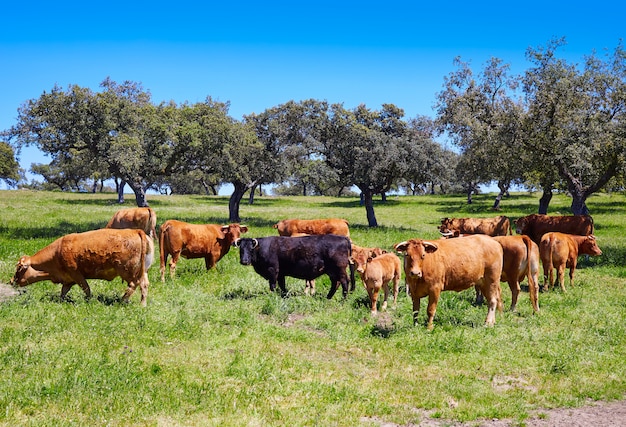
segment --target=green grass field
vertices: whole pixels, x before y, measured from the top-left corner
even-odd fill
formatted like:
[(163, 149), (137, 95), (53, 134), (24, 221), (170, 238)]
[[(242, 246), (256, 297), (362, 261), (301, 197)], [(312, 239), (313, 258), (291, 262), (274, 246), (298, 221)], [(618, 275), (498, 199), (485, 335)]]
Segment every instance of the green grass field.
[[(313, 297), (304, 296), (304, 281), (288, 278), (289, 298), (270, 293), (268, 284), (249, 267), (241, 266), (234, 247), (213, 271), (205, 271), (203, 260), (180, 260), (174, 280), (160, 281), (158, 261), (151, 267), (148, 307), (140, 307), (138, 291), (127, 305), (118, 302), (126, 287), (119, 278), (110, 282), (90, 280), (93, 297), (87, 301), (78, 285), (71, 289), (68, 302), (59, 301), (61, 286), (42, 281), (20, 290), (20, 294), (0, 303), (0, 425), (53, 426), (197, 426), (390, 425), (417, 424), (427, 416), (458, 422), (507, 417), (522, 426), (533, 410), (586, 405), (591, 400), (623, 399), (626, 392), (626, 195), (600, 194), (588, 199), (603, 256), (579, 261), (575, 286), (563, 294), (559, 288), (539, 294), (541, 314), (533, 315), (527, 291), (521, 293), (517, 311), (498, 313), (495, 328), (483, 327), (487, 307), (473, 306), (474, 290), (443, 293), (436, 313), (434, 331), (426, 331), (424, 302), (418, 327), (413, 325), (410, 300), (401, 287), (398, 308), (371, 318), (366, 293), (361, 285), (343, 301), (339, 291), (332, 300), (325, 299), (330, 285), (326, 275), (317, 280), (318, 293)], [(391, 249), (394, 243), (414, 237), (439, 239), (437, 227), (442, 217), (508, 215), (512, 220), (537, 211), (538, 196), (520, 193), (503, 200), (501, 212), (490, 211), (494, 195), (480, 195), (468, 206), (463, 196), (392, 197), (374, 206), (380, 227), (370, 230), (358, 198), (301, 197), (257, 197), (253, 205), (241, 204), (242, 223), (251, 228), (245, 237), (275, 235), (272, 225), (281, 218), (344, 217), (351, 223), (351, 237), (356, 244)], [(20, 255), (31, 255), (64, 234), (103, 227), (118, 208), (114, 194), (73, 194), (23, 191), (0, 191), (0, 283), (9, 283)], [(228, 197), (150, 196), (148, 201), (157, 213), (159, 225), (168, 218), (197, 223), (227, 223)], [(569, 198), (558, 195), (552, 199), (549, 214), (569, 214)], [(510, 305), (511, 292), (503, 282), (504, 308)]]

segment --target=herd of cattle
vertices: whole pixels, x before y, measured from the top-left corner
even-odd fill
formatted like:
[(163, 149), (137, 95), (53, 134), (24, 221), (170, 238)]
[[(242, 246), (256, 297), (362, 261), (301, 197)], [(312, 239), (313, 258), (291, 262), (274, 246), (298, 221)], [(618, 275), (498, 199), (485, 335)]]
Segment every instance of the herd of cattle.
[[(578, 255), (602, 255), (593, 234), (594, 225), (591, 216), (550, 216), (534, 214), (519, 218), (515, 223), (517, 235), (513, 235), (509, 219), (504, 216), (489, 218), (444, 218), (439, 228), (442, 238), (433, 240), (412, 239), (394, 244), (395, 253), (379, 248), (368, 248), (355, 245), (350, 239), (348, 222), (342, 219), (283, 220), (274, 225), (280, 235), (257, 238), (242, 238), (249, 229), (239, 224), (219, 225), (210, 224), (198, 225), (175, 220), (164, 221), (159, 230), (160, 274), (163, 282), (169, 257), (170, 278), (174, 277), (178, 258), (204, 258), (207, 271), (227, 254), (231, 246), (239, 248), (241, 265), (252, 265), (255, 271), (269, 282), (270, 290), (275, 291), (277, 283), (284, 297), (287, 293), (285, 280), (287, 276), (306, 280), (305, 293), (315, 293), (315, 279), (326, 273), (331, 279), (331, 287), (327, 297), (331, 299), (341, 285), (344, 298), (355, 288), (355, 270), (359, 274), (370, 300), (372, 315), (377, 313), (379, 291), (385, 291), (381, 308), (385, 311), (390, 293), (396, 305), (403, 264), (396, 253), (404, 255), (404, 270), (406, 286), (413, 303), (413, 318), (416, 323), (421, 298), (428, 296), (427, 327), (432, 328), (440, 292), (449, 290), (460, 291), (475, 286), (478, 301), (485, 300), (488, 308), (486, 325), (495, 324), (495, 312), (502, 309), (500, 281), (507, 281), (512, 293), (511, 310), (515, 309), (520, 291), (520, 282), (527, 278), (531, 303), (534, 311), (538, 313), (539, 259), (543, 265), (544, 287), (552, 288), (556, 268), (560, 285), (564, 292), (565, 268), (570, 267), (569, 278), (572, 287)], [(129, 285), (122, 299), (127, 302), (138, 285), (141, 291), (141, 304), (146, 306), (149, 281), (147, 272), (154, 260), (154, 242), (156, 236), (156, 214), (150, 207), (119, 210), (103, 229), (63, 236), (31, 256), (21, 256), (11, 282), (12, 286), (24, 286), (44, 280), (62, 284), (61, 299), (77, 283), (89, 298), (91, 291), (86, 279), (112, 280), (118, 276)]]

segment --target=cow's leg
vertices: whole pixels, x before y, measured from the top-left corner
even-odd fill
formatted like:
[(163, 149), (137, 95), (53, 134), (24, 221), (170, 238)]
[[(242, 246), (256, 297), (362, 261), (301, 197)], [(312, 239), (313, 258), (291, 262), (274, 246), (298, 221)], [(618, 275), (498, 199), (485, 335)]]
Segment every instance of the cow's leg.
[(67, 284), (64, 283), (62, 286), (61, 294), (60, 296), (61, 300), (64, 300), (67, 294), (73, 285), (73, 283)]
[(508, 281), (509, 286), (512, 294), (512, 297), (510, 311), (514, 311), (516, 310), (516, 306), (518, 299), (519, 294), (521, 290), (520, 286), (519, 281), (512, 278), (511, 277)]
[[(388, 303), (389, 289), (388, 283), (383, 283), (382, 286), (384, 294), (384, 298), (383, 303), (381, 307), (381, 311), (386, 311)], [(376, 284), (376, 297), (378, 297), (378, 292), (379, 292), (381, 288), (381, 284), (380, 282)]]
[(179, 261), (181, 253), (180, 252), (175, 252), (171, 254), (171, 259), (169, 264), (170, 270), (170, 278), (173, 279), (175, 275), (175, 271), (177, 266), (177, 262)]
[(79, 286), (81, 287), (85, 294), (87, 299), (91, 298), (91, 291), (89, 286), (86, 280), (83, 278), (82, 280), (78, 281)]
[(130, 298), (136, 290), (137, 284), (135, 281), (128, 281), (128, 286), (125, 293), (122, 298), (123, 303), (124, 302), (128, 302)]
[(279, 275), (278, 278), (278, 283), (281, 290), (281, 295), (283, 298), (287, 296), (286, 282), (285, 277), (284, 275)]
[(428, 302), (427, 313), (428, 317), (427, 324), (427, 329), (432, 330), (434, 326), (433, 323), (440, 294), (440, 292), (436, 290), (429, 293), (428, 298)]
[(311, 296), (315, 295), (315, 280), (306, 280), (305, 283), (305, 295), (311, 295)]
[(564, 284), (565, 278), (565, 264), (560, 264), (558, 267), (558, 278), (560, 286), (563, 292), (566, 292), (566, 289)]
[(370, 302), (370, 307), (371, 315), (375, 316), (376, 314), (377, 316), (377, 305), (378, 291), (375, 286), (376, 285), (371, 284), (367, 284), (367, 290)]
[(475, 305), (479, 306), (483, 304), (484, 302), (484, 297), (479, 287), (477, 286), (475, 286)]
[(393, 294), (393, 308), (394, 310), (397, 306), (397, 299), (399, 291), (399, 286), (400, 276), (395, 276), (393, 279), (393, 287), (394, 285)]
[(498, 280), (498, 283), (491, 285), (485, 289), (485, 296), (487, 300), (488, 308), (487, 316), (485, 323), (486, 326), (491, 326), (495, 325), (495, 317), (496, 309), (499, 309), (499, 306), (501, 306), (501, 301), (499, 295), (499, 290), (500, 284)]
[(214, 267), (216, 264), (216, 262), (214, 262), (214, 259), (211, 253), (205, 257), (205, 266), (207, 271)]
[(165, 274), (166, 266), (169, 254), (165, 248), (160, 248), (161, 252), (160, 263), (160, 269), (161, 281), (165, 283)]
[(143, 307), (147, 306), (147, 301), (149, 282), (148, 274), (144, 273), (139, 285), (140, 286), (141, 294), (141, 304)]
[(356, 268), (353, 262), (349, 264), (350, 274), (350, 290), (352, 293), (355, 289), (355, 285), (356, 281), (355, 276), (355, 270)]
[(575, 258), (570, 264), (569, 276), (570, 282), (570, 287), (573, 287), (574, 285), (574, 274), (576, 267), (577, 263)]
[(421, 297), (419, 297), (411, 291), (412, 303), (412, 312), (414, 325), (418, 325), (418, 317), (420, 306)]

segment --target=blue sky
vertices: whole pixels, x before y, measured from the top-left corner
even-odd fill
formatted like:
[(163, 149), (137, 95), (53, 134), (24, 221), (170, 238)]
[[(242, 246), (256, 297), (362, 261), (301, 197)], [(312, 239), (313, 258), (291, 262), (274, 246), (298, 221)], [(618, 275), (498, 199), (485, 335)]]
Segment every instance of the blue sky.
[[(128, 80), (139, 82), (151, 92), (153, 101), (200, 102), (209, 96), (217, 100), (230, 102), (230, 115), (236, 119), (291, 100), (317, 99), (343, 103), (350, 109), (362, 103), (373, 109), (390, 102), (404, 109), (407, 118), (423, 115), (434, 117), (433, 105), (447, 75), (454, 70), (453, 59), (458, 55), (478, 72), (490, 57), (499, 57), (517, 74), (530, 67), (524, 56), (528, 47), (545, 46), (551, 38), (566, 37), (567, 44), (556, 52), (572, 62), (583, 62), (585, 55), (614, 49), (624, 35), (626, 7), (622, 1), (576, 3), (571, 1), (481, 2), (360, 1), (348, 2), (322, 0), (313, 2), (176, 2), (113, 1), (105, 2), (13, 2), (3, 5), (0, 39), (0, 130), (15, 125), (18, 106), (59, 84), (63, 89), (72, 84), (99, 90), (99, 85), (107, 76), (119, 83)], [(48, 162), (34, 149), (24, 150), (19, 161), (27, 170), (32, 162)]]

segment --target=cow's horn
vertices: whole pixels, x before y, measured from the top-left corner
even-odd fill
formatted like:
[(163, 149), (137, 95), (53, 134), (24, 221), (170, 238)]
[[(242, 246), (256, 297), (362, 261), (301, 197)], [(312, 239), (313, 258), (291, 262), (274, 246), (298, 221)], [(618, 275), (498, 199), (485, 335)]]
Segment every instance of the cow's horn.
[(240, 239), (238, 238), (233, 242), (233, 246), (239, 248), (239, 243)]
[(254, 245), (253, 244), (253, 249), (257, 247), (258, 245), (258, 241), (257, 239), (253, 239)]

